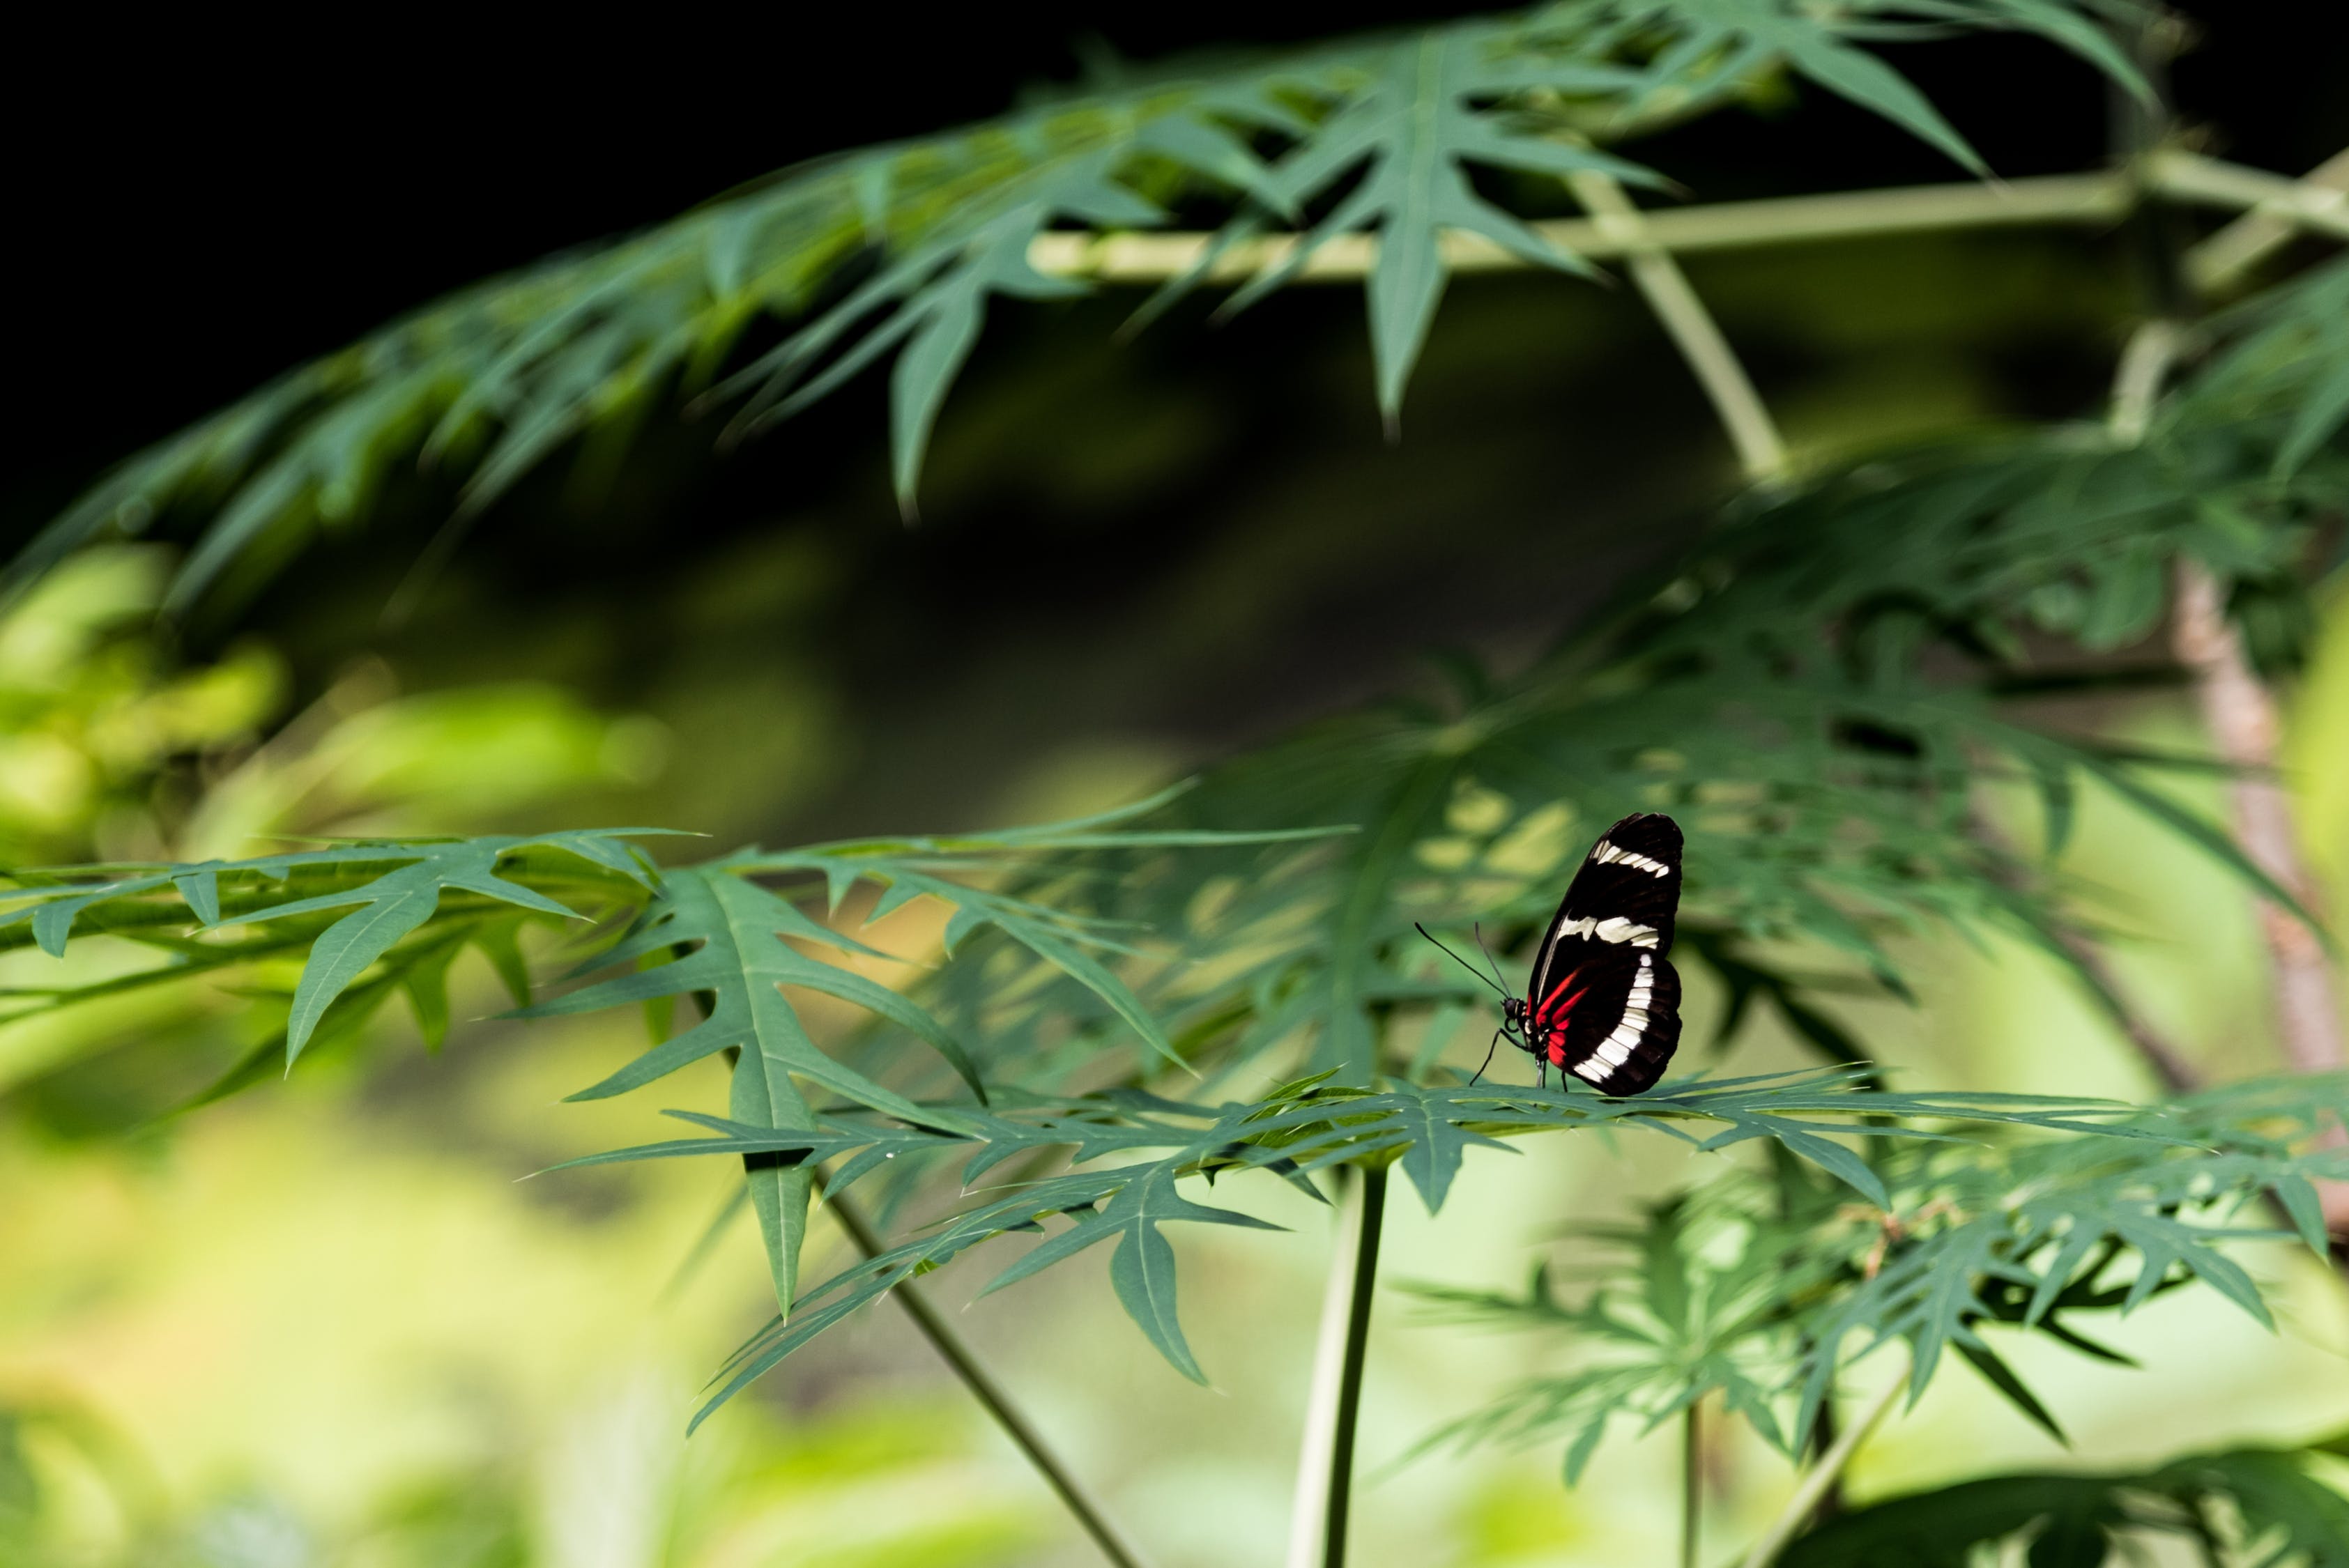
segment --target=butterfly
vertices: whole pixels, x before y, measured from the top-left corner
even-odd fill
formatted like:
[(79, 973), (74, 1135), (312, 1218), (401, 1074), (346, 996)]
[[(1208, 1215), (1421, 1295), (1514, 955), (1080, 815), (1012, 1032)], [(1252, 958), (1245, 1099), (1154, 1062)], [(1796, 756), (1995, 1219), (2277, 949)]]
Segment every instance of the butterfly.
[(1609, 1095), (1638, 1095), (1659, 1082), (1679, 1042), (1681, 981), (1668, 959), (1680, 893), (1683, 835), (1671, 817), (1639, 812), (1614, 823), (1589, 850), (1543, 935), (1525, 996), (1504, 993), (1503, 1020), (1494, 1044), (1504, 1038), (1534, 1056), (1543, 1073), (1552, 1065)]

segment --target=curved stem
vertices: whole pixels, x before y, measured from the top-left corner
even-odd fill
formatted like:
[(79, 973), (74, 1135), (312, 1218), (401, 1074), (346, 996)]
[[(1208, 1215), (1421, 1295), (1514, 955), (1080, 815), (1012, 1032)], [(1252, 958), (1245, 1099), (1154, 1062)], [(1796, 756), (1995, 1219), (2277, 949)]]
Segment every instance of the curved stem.
[[(961, 1337), (917, 1287), (906, 1280), (890, 1291), (925, 1337), (1020, 1449), (1115, 1568), (1145, 1568), (1142, 1554), (1108, 1519), (1101, 1504), (1061, 1461)], [(884, 1243), (850, 1198), (834, 1193), (826, 1197), (826, 1205), (854, 1245), (869, 1259), (884, 1250)]]
[(1614, 180), (1593, 171), (1567, 176), (1568, 186), (1590, 215), (1599, 233), (1620, 247), (1634, 283), (1688, 364), (1723, 427), (1748, 481), (1766, 483), (1785, 479), (1789, 461), (1783, 437), (1739, 358), (1671, 254), (1651, 235), (1646, 217)]
[[(2065, 923), (2055, 928), (2054, 936), (2146, 1066), (2169, 1094), (2185, 1094), (2202, 1087), (2203, 1075), (2192, 1059), (2127, 1000), (2119, 978), (2099, 944), (2080, 930)], [(1977, 840), (2000, 851), (2005, 859), (2005, 869), (1997, 873), (2005, 884), (2021, 889), (2020, 852), (2003, 830), (1976, 805), (1969, 809), (1970, 830)]]
[(1860, 1447), (1908, 1386), (1909, 1378), (1905, 1374), (1895, 1380), (1853, 1419), (1806, 1476), (1772, 1525), (1744, 1559), (1742, 1568), (1768, 1568), (1809, 1520)]

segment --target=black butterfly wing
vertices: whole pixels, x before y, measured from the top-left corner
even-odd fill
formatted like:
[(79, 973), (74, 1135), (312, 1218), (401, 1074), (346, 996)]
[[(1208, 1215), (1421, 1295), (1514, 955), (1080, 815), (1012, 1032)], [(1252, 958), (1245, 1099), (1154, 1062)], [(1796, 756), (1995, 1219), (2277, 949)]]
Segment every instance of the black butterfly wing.
[(1640, 812), (1617, 822), (1592, 846), (1543, 937), (1527, 1000), (1526, 1040), (1537, 1055), (1611, 1095), (1641, 1093), (1660, 1079), (1679, 1041), (1681, 982), (1668, 961), (1682, 880), (1682, 834), (1669, 816)]
[(1645, 951), (1619, 948), (1590, 954), (1565, 976), (1540, 1022), (1529, 1026), (1529, 1036), (1547, 1060), (1610, 1096), (1641, 1094), (1661, 1079), (1681, 1034), (1679, 975), (1668, 961)]

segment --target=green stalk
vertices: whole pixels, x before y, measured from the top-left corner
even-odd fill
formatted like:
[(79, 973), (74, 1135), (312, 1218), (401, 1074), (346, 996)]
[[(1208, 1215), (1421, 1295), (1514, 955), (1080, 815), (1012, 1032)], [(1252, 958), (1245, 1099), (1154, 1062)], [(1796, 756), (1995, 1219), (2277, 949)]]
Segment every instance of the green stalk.
[(1789, 463), (1785, 440), (1744, 366), (1670, 252), (1651, 236), (1646, 215), (1635, 206), (1615, 181), (1599, 173), (1568, 175), (1568, 187), (1589, 213), (1599, 233), (1620, 247), (1632, 280), (1689, 366), (1721, 421), (1749, 482), (1766, 484), (1785, 479)]
[[(1115, 1568), (1144, 1568), (1142, 1554), (1108, 1518), (1101, 1503), (1053, 1452), (1041, 1435), (925, 1295), (908, 1280), (896, 1284), (890, 1294), (898, 1301), (919, 1331), (1033, 1465)], [(867, 1259), (880, 1254), (885, 1243), (849, 1197), (832, 1193), (824, 1200), (835, 1221)]]
[(1909, 1385), (1907, 1373), (1893, 1381), (1859, 1413), (1806, 1473), (1778, 1516), (1743, 1561), (1742, 1568), (1769, 1568), (1799, 1532), (1806, 1527), (1860, 1447)]
[(1322, 1538), (1322, 1568), (1343, 1568), (1360, 1403), (1388, 1174), (1384, 1165), (1361, 1170), (1361, 1216), (1351, 1274), (1351, 1286), (1337, 1395)]
[(1696, 1568), (1700, 1554), (1702, 1480), (1701, 1401), (1692, 1401), (1683, 1412), (1682, 1448), (1682, 1511), (1681, 1542), (1681, 1568)]
[[(1588, 258), (1608, 260), (1652, 245), (1678, 254), (1979, 228), (2052, 225), (2107, 226), (2131, 211), (2139, 192), (2127, 175), (2100, 173), (2015, 179), (1997, 186), (1962, 183), (1698, 205), (1641, 212), (1642, 232), (1636, 243), (1587, 218), (1542, 221), (1530, 225), (1546, 242)], [(1214, 236), (1200, 232), (1152, 231), (1111, 232), (1047, 232), (1031, 241), (1027, 259), (1040, 273), (1113, 283), (1155, 282), (1184, 275), (1206, 260)], [(2293, 216), (2321, 212), (2325, 199), (2295, 200), (2293, 181), (2253, 185), (2252, 171), (2230, 171), (2231, 183), (2198, 163), (2176, 175), (2213, 204), (2284, 203)], [(1296, 275), (1300, 284), (1360, 280), (1376, 263), (1376, 236), (1344, 233), (1324, 242)], [(1206, 270), (1208, 281), (1234, 281), (1286, 258), (1299, 242), (1296, 235), (1277, 234), (1229, 245)], [(1479, 236), (1452, 232), (1439, 241), (1445, 265), (1462, 273), (1524, 270), (1534, 263)]]
[(2191, 247), (2184, 260), (2189, 281), (2206, 296), (2226, 293), (2301, 231), (2295, 217), (2323, 190), (2349, 194), (2349, 151), (2339, 152), (2302, 178), (2297, 187), (2308, 196), (2299, 204), (2271, 200), (2264, 201), (2219, 232)]
[[(1653, 245), (1676, 254), (1856, 240), (1971, 229), (2069, 225), (2102, 229), (2130, 214), (2149, 187), (2178, 201), (2259, 213), (2272, 225), (2349, 239), (2349, 210), (2333, 165), (2301, 181), (2165, 148), (2128, 172), (2027, 177), (1993, 185), (1967, 182), (1705, 204), (1641, 212), (1642, 232), (1635, 237), (1589, 218), (1539, 221), (1528, 225), (1551, 244), (1590, 259), (1623, 258)], [(1031, 241), (1027, 259), (1040, 273), (1112, 283), (1160, 282), (1189, 273), (1207, 261), (1215, 236), (1190, 231), (1046, 232)], [(1303, 284), (1361, 280), (1375, 264), (1378, 240), (1371, 234), (1343, 234), (1323, 242), (1296, 276)], [(1294, 234), (1272, 234), (1230, 245), (1206, 268), (1207, 281), (1235, 282), (1289, 256), (1299, 241)], [(1477, 235), (1450, 232), (1439, 241), (1445, 265), (1462, 273), (1524, 270), (1537, 264)], [(2222, 278), (2241, 263), (2218, 257)]]
[(1325, 1283), (1311, 1374), (1306, 1397), (1285, 1568), (1314, 1568), (1319, 1562), (1351, 1294), (1351, 1260), (1344, 1250), (1346, 1237), (1358, 1233), (1362, 1194), (1353, 1167), (1340, 1165), (1331, 1171), (1334, 1204), (1332, 1254)]
[[(1115, 1568), (1147, 1568), (1142, 1554), (1109, 1520), (1102, 1507), (1060, 1459), (966, 1343), (909, 1278), (891, 1289), (919, 1331), (1039, 1472)], [(830, 1192), (820, 1171), (813, 1186), (854, 1245), (869, 1260), (886, 1249), (884, 1240), (846, 1194)], [(706, 1019), (714, 1007), (706, 993), (693, 997)], [(740, 1047), (729, 1047), (723, 1053), (730, 1068), (739, 1062)], [(745, 1156), (745, 1169), (758, 1156)]]

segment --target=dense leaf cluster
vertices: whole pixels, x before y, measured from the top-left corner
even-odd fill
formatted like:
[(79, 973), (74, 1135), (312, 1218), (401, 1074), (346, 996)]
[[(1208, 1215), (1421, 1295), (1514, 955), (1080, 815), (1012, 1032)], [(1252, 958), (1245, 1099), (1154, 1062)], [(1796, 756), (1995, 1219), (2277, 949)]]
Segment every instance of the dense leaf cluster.
[[(717, 1135), (594, 1159), (718, 1154), (743, 1163), (785, 1315), (746, 1350), (729, 1393), (864, 1302), (981, 1243), (1066, 1214), (1073, 1225), (1025, 1256), (1007, 1280), (1115, 1238), (1112, 1279), (1134, 1318), (1177, 1367), (1199, 1377), (1176, 1321), (1167, 1221), (1255, 1223), (1179, 1193), (1183, 1178), (1262, 1168), (1309, 1188), (1313, 1172), (1338, 1162), (1398, 1162), (1432, 1209), (1441, 1205), (1466, 1150), (1533, 1131), (1619, 1127), (1662, 1130), (1710, 1151), (1767, 1140), (1887, 1208), (1894, 1193), (1846, 1139), (1857, 1116), (1901, 1119), (1903, 1136), (1940, 1123), (2013, 1124), (2168, 1144), (2168, 1136), (2113, 1126), (2119, 1107), (2002, 1097), (1857, 1091), (1864, 1070), (1680, 1084), (1630, 1101), (1565, 1089), (1336, 1080), (1333, 1068), (1257, 1099), (1199, 1104), (1127, 1087), (1070, 1099), (985, 1076), (949, 1023), (843, 962), (885, 956), (816, 919), (762, 879), (813, 875), (833, 906), (863, 883), (879, 889), (874, 916), (922, 897), (950, 906), (949, 944), (983, 926), (1090, 992), (1161, 1051), (1173, 1053), (1144, 1002), (1107, 963), (1141, 959), (1096, 918), (986, 884), (1023, 858), (1070, 853), (1280, 853), (1294, 835), (1128, 827), (1115, 815), (983, 838), (863, 841), (659, 870), (615, 832), (320, 848), (235, 863), (117, 869), (103, 881), (38, 878), (9, 897), (0, 938), (62, 954), (77, 927), (159, 951), (164, 961), (100, 985), (163, 985), (302, 954), (286, 1006), (285, 1059), (404, 988), (429, 1033), (445, 1026), (447, 965), (470, 942), (511, 969), (518, 921), (571, 923), (584, 905), (604, 915), (607, 935), (573, 972), (589, 984), (522, 1009), (536, 1017), (693, 996), (702, 1017), (580, 1096), (617, 1094), (721, 1051), (735, 1057), (730, 1118), (692, 1117)], [(911, 1174), (964, 1150), (966, 1183), (1011, 1159), (1044, 1161), (988, 1200), (948, 1214), (924, 1233), (802, 1294), (797, 1262), (818, 1173), (837, 1191), (889, 1167)], [(915, 1099), (819, 1044), (792, 998), (799, 991), (836, 995), (930, 1046), (963, 1081), (959, 1094)]]
[[(1885, 117), (1980, 173), (1982, 162), (1928, 100), (1861, 43), (1968, 29), (2019, 29), (2048, 37), (2133, 85), (2137, 77), (2083, 5), (2065, 0), (1851, 0), (1828, 7), (1775, 0), (1568, 0), (1518, 15), (1465, 19), (1253, 59), (1185, 62), (977, 127), (789, 169), (645, 234), (555, 257), (452, 296), (314, 363), (129, 461), (62, 515), (11, 572), (19, 582), (104, 532), (142, 533), (176, 507), (212, 514), (172, 592), (179, 609), (232, 570), (262, 571), (306, 532), (363, 516), (398, 466), (414, 459), (464, 479), (466, 508), (479, 509), (585, 429), (616, 426), (680, 390), (736, 406), (738, 429), (784, 417), (893, 353), (891, 403), (896, 488), (909, 508), (932, 424), (996, 297), (1042, 299), (1082, 289), (1030, 265), (1030, 242), (1050, 230), (1146, 230), (1200, 201), (1237, 213), (1225, 241), (1257, 232), (1266, 219), (1310, 222), (1303, 239), (1245, 282), (1233, 309), (1288, 280), (1332, 238), (1375, 228), (1381, 244), (1368, 286), (1381, 402), (1392, 418), (1446, 281), (1440, 235), (1456, 230), (1560, 270), (1588, 270), (1472, 185), (1471, 168), (1528, 174), (1588, 171), (1653, 185), (1663, 177), (1590, 145), (1733, 101), (1775, 74), (1789, 72)], [(745, 337), (769, 318), (797, 325), (773, 346), (746, 355)]]
[(1904, 1119), (1893, 1136), (1911, 1136), (1930, 1124), (1961, 1123), (2130, 1138), (2118, 1105), (2013, 1096), (1864, 1091), (1856, 1068), (1713, 1081), (1683, 1079), (1634, 1099), (1611, 1099), (1583, 1089), (1495, 1085), (1430, 1088), (1392, 1081), (1367, 1090), (1331, 1083), (1328, 1073), (1295, 1081), (1257, 1100), (1204, 1106), (1126, 1088), (1072, 1099), (1039, 1099), (987, 1112), (926, 1112), (921, 1123), (874, 1124), (859, 1116), (821, 1117), (812, 1130), (770, 1130), (691, 1113), (676, 1113), (716, 1134), (591, 1156), (574, 1164), (699, 1155), (779, 1156), (799, 1168), (837, 1158), (826, 1188), (836, 1192), (896, 1161), (923, 1161), (971, 1150), (959, 1173), (966, 1191), (999, 1164), (1042, 1150), (1068, 1150), (1071, 1170), (989, 1188), (999, 1194), (952, 1212), (915, 1238), (845, 1270), (802, 1296), (799, 1309), (745, 1346), (720, 1400), (896, 1284), (945, 1264), (977, 1244), (1065, 1217), (1072, 1222), (1027, 1253), (986, 1288), (997, 1289), (1106, 1241), (1117, 1241), (1110, 1269), (1122, 1303), (1164, 1355), (1187, 1376), (1205, 1381), (1176, 1322), (1173, 1252), (1158, 1227), (1180, 1221), (1264, 1227), (1262, 1221), (1195, 1202), (1177, 1190), (1183, 1178), (1268, 1170), (1318, 1198), (1311, 1176), (1338, 1163), (1399, 1165), (1432, 1212), (1440, 1208), (1470, 1147), (1507, 1149), (1506, 1139), (1543, 1131), (1635, 1129), (1665, 1133), (1708, 1153), (1767, 1140), (1879, 1205), (1892, 1198), (1866, 1161), (1838, 1140), (1856, 1134), (1855, 1117)]
[(2135, 1366), (2081, 1325), (2083, 1315), (2128, 1315), (2158, 1294), (2199, 1281), (2272, 1327), (2255, 1280), (2229, 1253), (2229, 1243), (2300, 1239), (2323, 1257), (2328, 1244), (2315, 1183), (2349, 1178), (2349, 1154), (2337, 1140), (2349, 1103), (2349, 1075), (2251, 1081), (2181, 1099), (2115, 1129), (2141, 1135), (2023, 1141), (1994, 1149), (1909, 1137), (1874, 1144), (1868, 1168), (1887, 1196), (1855, 1206), (1847, 1190), (1781, 1160), (1773, 1183), (1741, 1175), (1654, 1206), (1639, 1224), (1579, 1231), (1602, 1260), (1574, 1300), (1543, 1266), (1522, 1295), (1422, 1288), (1435, 1312), (1458, 1319), (1549, 1335), (1574, 1361), (1569, 1370), (1532, 1379), (1435, 1434), (1432, 1445), (1566, 1441), (1566, 1477), (1574, 1480), (1610, 1427), (1628, 1417), (1648, 1429), (1713, 1397), (1781, 1450), (1797, 1453), (1850, 1367), (1889, 1346), (1905, 1346), (1910, 1405), (1953, 1353), (2030, 1419), (2062, 1439), (2060, 1419), (2013, 1368), (1986, 1328), (2042, 1335), (2093, 1358)]
[[(1121, 819), (1114, 815), (986, 837), (854, 841), (769, 855), (752, 849), (701, 865), (660, 869), (628, 841), (652, 830), (605, 830), (448, 841), (339, 844), (236, 861), (22, 874), (0, 898), (0, 949), (28, 944), (62, 958), (76, 927), (142, 948), (155, 958), (107, 979), (20, 997), (19, 1016), (105, 995), (243, 972), (251, 980), (292, 959), (298, 975), (285, 1000), (285, 1023), (203, 1099), (254, 1083), (280, 1055), (289, 1070), (316, 1038), (346, 1039), (389, 998), (405, 992), (429, 1044), (449, 1028), (448, 968), (463, 949), (477, 947), (503, 975), (523, 1017), (542, 1017), (693, 995), (703, 1020), (574, 1098), (597, 1099), (638, 1087), (720, 1051), (733, 1059), (731, 1111), (743, 1123), (771, 1130), (812, 1124), (802, 1079), (856, 1105), (948, 1128), (963, 1125), (956, 1110), (925, 1109), (818, 1047), (783, 986), (835, 995), (906, 1030), (936, 1049), (983, 1104), (985, 1090), (961, 1042), (919, 1005), (839, 960), (890, 956), (831, 928), (755, 879), (815, 876), (835, 904), (861, 882), (879, 890), (872, 919), (926, 894), (952, 907), (946, 943), (988, 925), (1089, 989), (1163, 1052), (1171, 1048), (1138, 999), (1094, 954), (1119, 944), (1097, 921), (939, 874), (942, 868), (983, 872), (1009, 859), (1092, 845)], [(569, 926), (593, 916), (605, 934), (574, 976), (657, 961), (535, 1005), (517, 936), (526, 922)], [(793, 1298), (812, 1172), (767, 1162), (749, 1172), (781, 1304)], [(1136, 845), (1181, 846), (1200, 835), (1133, 830), (1123, 835)]]

